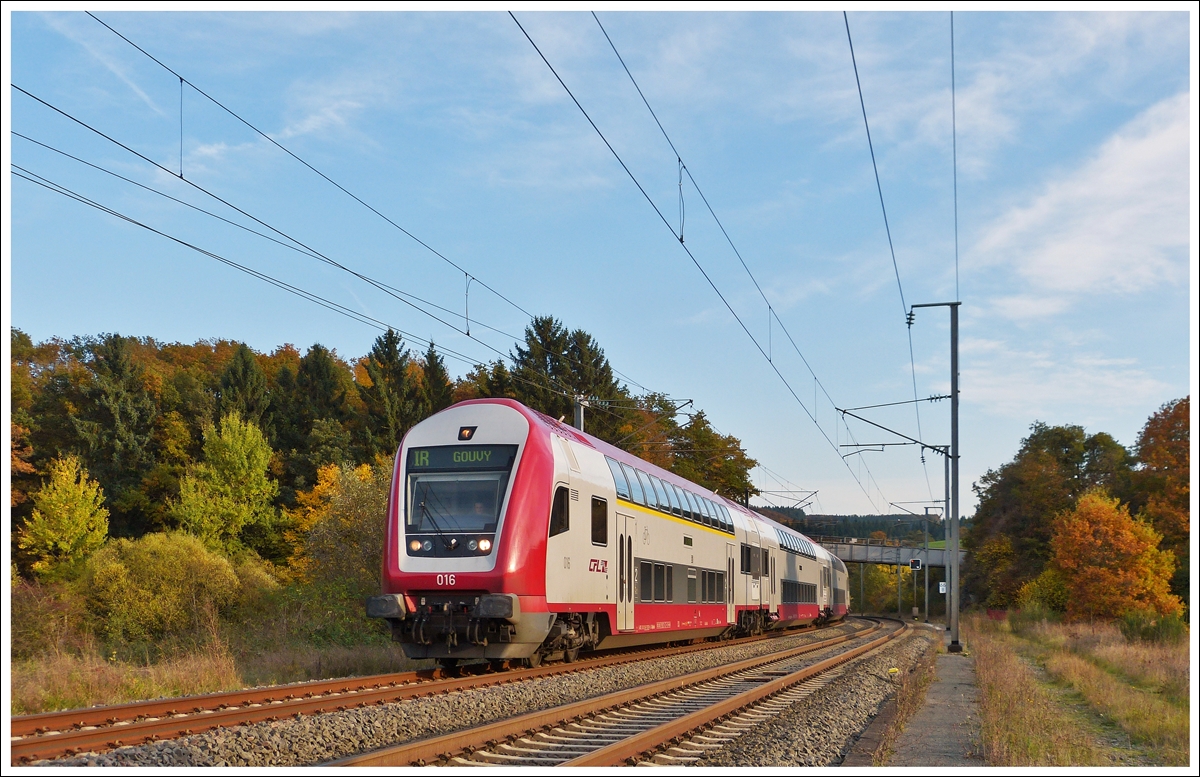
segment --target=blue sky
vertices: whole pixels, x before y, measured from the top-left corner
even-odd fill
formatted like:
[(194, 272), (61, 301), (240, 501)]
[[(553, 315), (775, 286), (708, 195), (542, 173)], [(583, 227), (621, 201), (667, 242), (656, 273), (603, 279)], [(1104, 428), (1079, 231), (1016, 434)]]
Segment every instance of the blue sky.
[[(912, 358), (841, 13), (599, 13), (602, 22), (812, 373), (791, 346), (697, 193), (684, 178), (684, 242), (790, 386), (790, 391), (679, 245), (679, 163), (590, 14), (528, 12), (517, 16), (671, 225), (666, 227), (509, 17), (500, 13), (96, 13), (113, 27), (477, 278), (468, 295), (473, 339), (340, 271), (10, 135), (8, 160), (153, 227), (479, 361), (510, 351), (529, 314), (549, 314), (595, 335), (617, 370), (640, 386), (696, 401), (720, 431), (738, 436), (765, 467), (754, 474), (761, 489), (817, 489), (815, 509), (827, 512), (895, 511), (888, 503), (941, 498), (942, 463), (899, 446), (842, 458), (844, 443), (895, 441), (833, 410), (909, 399), (928, 396), (948, 391), (948, 317), (944, 309), (917, 311)], [(1010, 458), (1032, 422), (1076, 423), (1132, 445), (1146, 417), (1193, 385), (1195, 226), (1189, 219), (1196, 154), (1194, 13), (955, 13), (962, 404), (962, 495), (969, 515), (972, 481)], [(462, 329), (467, 277), (191, 90), (181, 90), (178, 80), (82, 12), (8, 14), (10, 82), (75, 116), (340, 263), (454, 312), (436, 315)], [(287, 294), (149, 232), (11, 176), (4, 183), (10, 323), (38, 339), (115, 331), (169, 341), (232, 337), (260, 350), (320, 342), (351, 358), (366, 353), (378, 331)], [(949, 14), (852, 12), (849, 19), (905, 303), (945, 302), (956, 297)], [(245, 225), (254, 222), (14, 90), (5, 90), (5, 127)], [(943, 402), (921, 406), (921, 435), (932, 444), (949, 442), (949, 407)], [(868, 417), (917, 437), (912, 405), (871, 411)]]

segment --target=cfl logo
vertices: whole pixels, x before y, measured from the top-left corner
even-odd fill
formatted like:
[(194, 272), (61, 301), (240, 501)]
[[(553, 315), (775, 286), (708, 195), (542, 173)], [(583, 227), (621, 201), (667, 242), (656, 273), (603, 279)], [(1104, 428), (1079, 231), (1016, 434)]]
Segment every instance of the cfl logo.
[(589, 570), (591, 572), (607, 573), (607, 560), (595, 559), (590, 559)]

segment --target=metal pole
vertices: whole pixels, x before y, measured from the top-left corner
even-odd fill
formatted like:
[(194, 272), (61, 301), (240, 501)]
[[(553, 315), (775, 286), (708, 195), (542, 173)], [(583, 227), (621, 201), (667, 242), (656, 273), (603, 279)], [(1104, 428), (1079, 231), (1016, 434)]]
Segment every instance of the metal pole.
[(901, 594), (902, 570), (899, 561), (900, 550), (898, 547), (897, 552), (897, 562), (896, 566), (897, 576), (897, 593), (898, 615), (903, 621), (903, 612), (901, 598)]
[(959, 567), (959, 303), (955, 302), (950, 308), (950, 449), (952, 453), (950, 460), (950, 499), (953, 504), (950, 525), (954, 531), (954, 553), (950, 558), (950, 565), (953, 569), (954, 582), (950, 587), (950, 645), (947, 650), (951, 652), (962, 652), (962, 646), (959, 642), (959, 610), (962, 606), (961, 577)]
[[(949, 528), (950, 502), (950, 462), (949, 451), (946, 449), (944, 457), (944, 482), (945, 496), (943, 516), (943, 539), (947, 554), (950, 548), (950, 532)], [(947, 586), (944, 611), (945, 615), (946, 631), (950, 630), (951, 591), (950, 580), (950, 566), (947, 562), (943, 573)]]
[(584, 405), (582, 397), (576, 397), (574, 404), (574, 421), (573, 426), (579, 430), (584, 431)]
[(924, 608), (924, 620), (927, 624), (929, 620), (929, 609), (928, 605), (929, 593), (929, 544), (928, 521), (928, 512), (923, 522), (925, 559), (924, 557), (924, 598), (923, 602)]
[(865, 574), (865, 567), (863, 562), (860, 562), (860, 613), (865, 614), (864, 582)]

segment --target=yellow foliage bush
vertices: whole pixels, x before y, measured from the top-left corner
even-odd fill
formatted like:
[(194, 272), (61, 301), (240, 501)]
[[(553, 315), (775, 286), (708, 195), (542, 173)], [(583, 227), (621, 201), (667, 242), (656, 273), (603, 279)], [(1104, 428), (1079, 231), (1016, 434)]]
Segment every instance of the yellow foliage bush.
[(195, 537), (180, 533), (152, 533), (135, 540), (121, 539), (109, 543), (90, 558), (87, 564), (83, 584), (90, 608), (99, 621), (98, 630), (109, 638), (139, 641), (189, 633), (209, 624), (215, 613), (233, 602), (239, 593), (240, 581), (231, 563), (223, 556), (208, 549)]

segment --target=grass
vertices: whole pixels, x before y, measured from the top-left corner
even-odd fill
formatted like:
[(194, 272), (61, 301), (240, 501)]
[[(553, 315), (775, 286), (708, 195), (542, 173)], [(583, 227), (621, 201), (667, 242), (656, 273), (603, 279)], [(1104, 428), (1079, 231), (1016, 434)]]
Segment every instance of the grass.
[(1113, 624), (1060, 624), (1043, 621), (1019, 628), (1018, 635), (1027, 641), (1050, 675), (1076, 690), (1094, 710), (1114, 722), (1137, 744), (1150, 748), (1158, 760), (1168, 765), (1186, 765), (1189, 761), (1189, 710), (1188, 687), (1190, 670), (1187, 644), (1157, 644), (1126, 640)]
[(1015, 629), (1020, 635), (1034, 640), (1046, 646), (1069, 651), (1085, 658), (1110, 673), (1141, 689), (1160, 694), (1162, 698), (1186, 709), (1189, 703), (1190, 663), (1187, 644), (1163, 644), (1127, 640), (1115, 624), (1105, 623), (1063, 624), (1042, 620), (1032, 624), (1019, 626)]
[(1006, 633), (1007, 625), (991, 623), (977, 614), (961, 619), (964, 637), (974, 653), (977, 680), (980, 690), (981, 735), (985, 758), (991, 766), (1103, 766), (1117, 763), (1107, 748), (1101, 745), (1076, 715), (1062, 704), (1055, 693), (1040, 682), (1034, 670), (1022, 660), (1014, 649), (1012, 637)]
[(412, 670), (432, 663), (409, 661), (397, 645), (327, 646), (298, 645), (282, 646), (267, 652), (235, 656), (222, 642), (143, 664), (88, 652), (59, 653), (13, 660), (11, 664), (12, 691), (11, 714), (18, 715), (169, 697), (197, 695), (255, 686)]
[(15, 660), (11, 664), (12, 714), (17, 715), (184, 695), (190, 695), (236, 689), (242, 686), (233, 658), (226, 649), (216, 648), (142, 666), (104, 658), (96, 654), (63, 654)]

